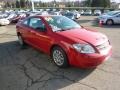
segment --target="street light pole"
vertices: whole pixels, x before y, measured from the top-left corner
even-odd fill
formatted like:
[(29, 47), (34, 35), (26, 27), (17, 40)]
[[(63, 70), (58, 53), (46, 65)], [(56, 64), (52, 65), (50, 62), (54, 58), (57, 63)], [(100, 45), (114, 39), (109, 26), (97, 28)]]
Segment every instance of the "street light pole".
[(56, 0), (54, 0), (54, 7), (56, 7)]
[(35, 1), (31, 0), (32, 6), (32, 11), (36, 10), (34, 8), (34, 2)]

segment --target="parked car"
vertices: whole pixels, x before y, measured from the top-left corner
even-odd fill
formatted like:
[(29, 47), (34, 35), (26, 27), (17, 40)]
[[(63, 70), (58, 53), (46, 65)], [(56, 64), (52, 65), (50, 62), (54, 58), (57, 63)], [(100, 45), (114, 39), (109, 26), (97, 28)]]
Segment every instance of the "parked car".
[(2, 18), (4, 19), (0, 19), (0, 26), (2, 26), (10, 24), (10, 21), (8, 19)]
[(109, 40), (105, 35), (100, 33), (96, 31), (89, 30), (82, 27), (78, 24), (72, 20), (64, 16), (32, 16), (27, 18), (20, 23), (16, 24), (17, 34), (20, 45), (24, 46), (25, 42), (26, 43), (30, 45), (39, 50), (41, 50), (51, 56), (55, 64), (59, 67), (68, 67), (69, 65), (78, 66), (76, 67), (86, 68), (95, 67), (102, 63), (106, 60), (111, 56), (111, 51), (112, 47), (110, 44)]
[(79, 11), (82, 16), (84, 14), (84, 10), (81, 10)]
[(66, 13), (62, 16), (65, 16), (69, 18), (70, 19), (75, 20), (76, 18), (74, 14), (75, 13), (69, 12), (67, 13)]
[(44, 11), (40, 14), (43, 15), (48, 15), (50, 14), (46, 11)]
[(63, 15), (67, 13), (69, 13), (63, 10), (61, 10), (58, 12), (62, 15)]
[(92, 10), (86, 10), (84, 13), (84, 15), (92, 15)]
[(120, 11), (113, 11), (109, 12), (98, 17), (99, 21), (100, 21), (104, 24), (110, 25), (115, 24), (120, 24)]
[(18, 15), (14, 13), (9, 13), (8, 17), (4, 18), (10, 21), (11, 22), (13, 18), (14, 18)]
[(94, 10), (94, 15), (99, 15), (97, 16), (101, 15), (101, 11), (99, 10)]
[(26, 14), (24, 13), (18, 13), (16, 17), (14, 17), (11, 21), (12, 23), (16, 23), (20, 20), (26, 17)]
[(75, 10), (71, 13), (74, 13), (75, 18), (78, 19), (79, 19), (81, 15), (78, 11)]
[(8, 17), (8, 13), (0, 13), (0, 19)]
[(60, 15), (60, 12), (56, 12), (52, 11), (48, 13), (51, 15)]
[(104, 10), (104, 13), (106, 13), (110, 12), (110, 10)]

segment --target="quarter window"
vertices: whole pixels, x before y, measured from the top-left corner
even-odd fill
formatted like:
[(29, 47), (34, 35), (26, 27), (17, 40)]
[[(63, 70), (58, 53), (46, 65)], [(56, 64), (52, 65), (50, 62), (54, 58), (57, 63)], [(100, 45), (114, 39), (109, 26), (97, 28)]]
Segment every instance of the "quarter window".
[(28, 25), (29, 19), (28, 19), (23, 22), (24, 25)]

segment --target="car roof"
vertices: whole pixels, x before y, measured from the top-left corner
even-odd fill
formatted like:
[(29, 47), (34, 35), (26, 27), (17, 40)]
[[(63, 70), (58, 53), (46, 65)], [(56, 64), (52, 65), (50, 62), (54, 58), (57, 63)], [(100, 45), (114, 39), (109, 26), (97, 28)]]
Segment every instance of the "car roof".
[(44, 18), (47, 17), (52, 17), (61, 16), (63, 15), (34, 15), (29, 17), (35, 17), (36, 16)]
[(120, 12), (120, 10), (116, 10), (118, 11), (109, 11), (112, 12), (116, 12), (114, 13)]

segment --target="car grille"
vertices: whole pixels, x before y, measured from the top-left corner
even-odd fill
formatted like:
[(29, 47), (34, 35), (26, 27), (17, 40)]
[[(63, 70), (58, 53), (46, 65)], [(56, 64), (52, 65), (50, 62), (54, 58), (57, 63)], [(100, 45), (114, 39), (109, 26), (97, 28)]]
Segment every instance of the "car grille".
[(107, 42), (103, 43), (104, 44), (98, 45), (96, 46), (98, 50), (103, 50), (109, 47), (110, 44), (108, 40)]

